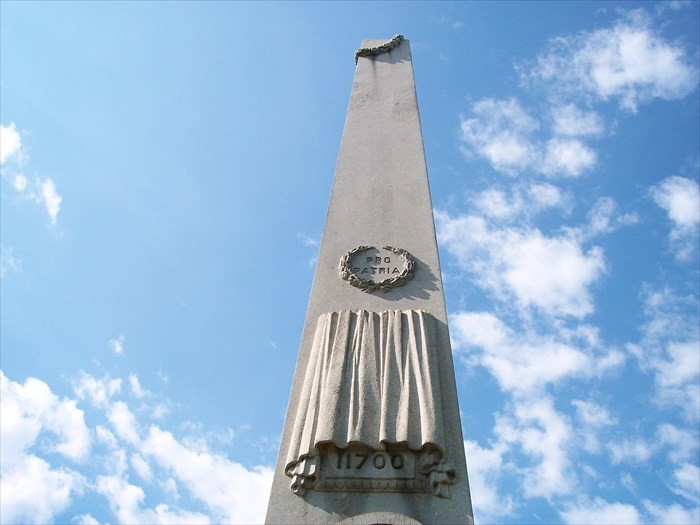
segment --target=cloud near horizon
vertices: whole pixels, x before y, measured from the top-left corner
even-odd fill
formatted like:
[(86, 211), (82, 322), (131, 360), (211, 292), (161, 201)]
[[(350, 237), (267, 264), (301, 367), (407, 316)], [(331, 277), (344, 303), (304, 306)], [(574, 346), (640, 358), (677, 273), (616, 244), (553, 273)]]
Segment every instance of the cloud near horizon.
[[(122, 379), (106, 377), (99, 379), (83, 372), (74, 381), (74, 398), (59, 399), (45, 382), (31, 377), (23, 383), (13, 382), (0, 370), (1, 388), (2, 470), (0, 475), (3, 523), (48, 523), (70, 510), (82, 496), (102, 497), (121, 523), (250, 523), (263, 521), (272, 479), (272, 469), (260, 466), (249, 469), (212, 450), (204, 436), (190, 436), (179, 439), (170, 431), (148, 420), (143, 406), (144, 396), (133, 396), (139, 401), (138, 414), (131, 408), (129, 397), (120, 400)], [(193, 511), (178, 506), (179, 492), (185, 492), (198, 504), (199, 510)], [(97, 517), (76, 512), (71, 520), (82, 523), (98, 523)], [(136, 376), (132, 374), (128, 381), (133, 386)], [(100, 465), (95, 473), (90, 472), (95, 465)]]

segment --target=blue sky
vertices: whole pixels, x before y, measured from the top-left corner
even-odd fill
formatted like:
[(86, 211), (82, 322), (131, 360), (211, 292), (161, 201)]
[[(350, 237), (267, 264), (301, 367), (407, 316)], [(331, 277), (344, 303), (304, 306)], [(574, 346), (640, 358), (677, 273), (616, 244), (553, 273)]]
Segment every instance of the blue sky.
[(483, 523), (697, 523), (700, 512), (699, 162), (699, 2), (474, 2), (456, 3), (0, 2), (1, 287), (2, 477), (0, 520), (4, 523), (249, 523), (263, 520), (354, 72), (353, 55), (361, 40), (404, 34), (411, 44), (451, 330), (475, 519)]

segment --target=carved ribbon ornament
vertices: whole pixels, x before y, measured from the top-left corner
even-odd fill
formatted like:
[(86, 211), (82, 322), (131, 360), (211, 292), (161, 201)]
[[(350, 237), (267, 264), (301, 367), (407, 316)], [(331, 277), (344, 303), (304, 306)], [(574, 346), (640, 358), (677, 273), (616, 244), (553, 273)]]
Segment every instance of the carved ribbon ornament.
[(307, 489), (353, 491), (427, 492), (439, 497), (449, 497), (449, 485), (456, 481), (456, 473), (446, 460), (436, 318), (421, 310), (392, 310), (377, 312), (361, 310), (325, 313), (319, 317), (298, 406), (284, 471), (291, 479), (291, 490), (300, 495)]

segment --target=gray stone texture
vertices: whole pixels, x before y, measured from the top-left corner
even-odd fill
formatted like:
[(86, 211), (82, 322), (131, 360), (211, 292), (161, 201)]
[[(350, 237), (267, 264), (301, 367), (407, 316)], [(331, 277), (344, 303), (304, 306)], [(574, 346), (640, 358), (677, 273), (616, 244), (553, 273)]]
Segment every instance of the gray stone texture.
[[(358, 60), (323, 237), (318, 258), (266, 519), (267, 523), (305, 524), (310, 523), (473, 523), (470, 497), (450, 343), (409, 43), (405, 41), (389, 52)], [(449, 471), (454, 478), (447, 491), (333, 490), (291, 490), (293, 473), (284, 470), (300, 459), (299, 473), (310, 468), (302, 464), (326, 445), (351, 450), (390, 450), (403, 445), (407, 453), (422, 454), (437, 450), (444, 455), (443, 474)], [(339, 261), (348, 251), (363, 245), (380, 248), (389, 245), (409, 251), (415, 262), (414, 279), (388, 291), (363, 292), (339, 277)], [(407, 373), (421, 394), (412, 398), (429, 401), (418, 406), (407, 400), (402, 376), (375, 370), (370, 373), (380, 379), (374, 385), (370, 379), (356, 387), (342, 383), (359, 370), (358, 362), (387, 348), (410, 348), (422, 356), (411, 361), (418, 366)], [(422, 339), (425, 348), (407, 343), (395, 345), (353, 342), (359, 319), (402, 326), (401, 321), (391, 321), (397, 316), (431, 324)], [(329, 369), (324, 376), (335, 382), (331, 394), (321, 392), (324, 382), (312, 372), (334, 351), (357, 356), (352, 359), (344, 358), (341, 371)], [(319, 343), (319, 330), (345, 322), (348, 326), (339, 331), (343, 344)], [(362, 409), (345, 399), (359, 391), (368, 405)], [(385, 392), (374, 392), (385, 376), (395, 385)], [(387, 41), (362, 41), (362, 47), (373, 47)], [(362, 427), (362, 419), (384, 427)], [(373, 366), (384, 366), (378, 356)], [(304, 421), (315, 428), (304, 431)]]

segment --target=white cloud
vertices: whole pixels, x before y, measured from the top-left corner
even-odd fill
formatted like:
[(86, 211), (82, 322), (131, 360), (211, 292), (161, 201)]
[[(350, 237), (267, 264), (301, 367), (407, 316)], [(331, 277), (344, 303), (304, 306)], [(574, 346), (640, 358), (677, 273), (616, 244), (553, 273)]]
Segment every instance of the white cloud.
[(104, 468), (104, 471), (112, 475), (122, 475), (127, 472), (129, 464), (127, 457), (127, 449), (111, 431), (101, 425), (97, 425), (95, 431), (98, 442), (104, 444), (107, 452), (102, 456), (101, 461)]
[(7, 160), (21, 152), (22, 144), (20, 135), (16, 130), (15, 123), (12, 122), (7, 126), (0, 124), (0, 165), (5, 163)]
[(138, 427), (136, 419), (134, 415), (125, 403), (121, 401), (117, 401), (112, 404), (108, 417), (111, 424), (119, 437), (132, 444), (138, 443), (139, 439)]
[(152, 418), (157, 419), (163, 419), (166, 415), (170, 413), (170, 409), (166, 403), (157, 403), (152, 405), (151, 406), (151, 414)]
[(95, 519), (92, 515), (88, 514), (81, 514), (83, 515), (76, 516), (73, 521), (78, 525), (100, 525), (99, 521)]
[(503, 444), (498, 444), (492, 448), (483, 448), (473, 441), (465, 441), (464, 445), (468, 464), (470, 491), (472, 496), (472, 502), (475, 512), (475, 521), (485, 523), (497, 523), (499, 518), (512, 515), (514, 509), (513, 496), (499, 493), (497, 489), (499, 480), (504, 471), (503, 455), (506, 448)]
[(524, 170), (535, 163), (537, 155), (536, 149), (530, 138), (531, 133), (538, 128), (538, 123), (525, 112), (516, 99), (503, 101), (488, 98), (476, 102), (472, 108), (475, 117), (461, 121), (461, 138), (468, 146), (467, 153), (474, 151), (478, 154), (487, 158), (496, 170), (512, 175)]
[(624, 439), (617, 442), (608, 442), (607, 447), (611, 455), (613, 464), (618, 464), (623, 462), (636, 463), (644, 462), (650, 458), (655, 450), (655, 446), (640, 439), (629, 440), (631, 439)]
[(547, 183), (531, 184), (527, 189), (527, 193), (530, 200), (535, 209), (539, 211), (551, 208), (560, 208), (566, 211), (571, 207), (571, 197), (565, 194), (557, 187)]
[[(189, 523), (230, 522), (247, 523), (263, 521), (272, 479), (272, 469), (262, 466), (248, 469), (222, 455), (210, 452), (208, 442), (198, 425), (187, 425), (192, 434), (180, 442), (168, 431), (152, 425), (145, 441), (140, 435), (141, 422), (127, 403), (115, 398), (121, 391), (122, 380), (105, 377), (100, 380), (84, 373), (73, 383), (76, 399), (88, 401), (97, 411), (94, 416), (108, 419), (114, 431), (99, 424), (92, 429), (96, 443), (90, 468), (97, 464), (103, 471), (91, 472), (91, 479), (66, 468), (54, 468), (46, 460), (31, 453), (59, 453), (74, 461), (83, 460), (90, 449), (90, 430), (85, 425), (82, 412), (73, 399), (58, 399), (43, 382), (31, 377), (22, 385), (11, 381), (0, 372), (2, 383), (1, 429), (3, 522), (51, 522), (57, 514), (68, 510), (75, 495), (89, 491), (105, 496), (118, 521), (132, 523)], [(186, 488), (193, 499), (205, 505), (211, 516), (174, 506), (181, 488)], [(162, 490), (167, 501), (149, 504), (153, 496), (129, 479), (130, 475)], [(221, 443), (230, 444), (234, 432), (228, 430), (208, 434)], [(138, 414), (151, 414), (150, 396), (142, 395)], [(92, 523), (95, 517), (82, 513), (72, 521)], [(147, 393), (133, 374), (128, 378), (133, 390), (137, 383), (143, 394)], [(76, 467), (88, 467), (77, 462)]]
[(145, 494), (142, 488), (129, 483), (125, 478), (118, 476), (99, 476), (97, 480), (97, 491), (108, 499), (110, 506), (120, 522), (132, 524), (152, 524), (173, 525), (180, 524), (184, 525), (191, 524), (206, 524), (211, 523), (210, 518), (202, 514), (187, 511), (171, 507), (165, 504), (158, 504), (152, 509), (142, 509), (141, 505), (145, 498)]
[(603, 273), (606, 267), (602, 249), (596, 246), (585, 252), (578, 240), (565, 236), (549, 238), (536, 229), (492, 228), (481, 217), (469, 216), (451, 217), (443, 212), (435, 211), (438, 239), (456, 259), (462, 268), (474, 274), (476, 284), (494, 293), (501, 299), (514, 298), (521, 308), (535, 307), (550, 315), (582, 317), (592, 313), (594, 308), (589, 289)]
[(6, 248), (0, 245), (0, 278), (3, 278), (9, 272), (17, 273), (21, 271), (22, 268), (21, 261), (15, 257), (12, 248)]
[(67, 508), (74, 495), (82, 491), (85, 479), (79, 474), (67, 468), (53, 468), (49, 463), (29, 451), (36, 446), (39, 435), (45, 430), (56, 436), (56, 441), (44, 432), (39, 448), (47, 452), (56, 452), (71, 460), (82, 460), (90, 451), (91, 439), (81, 410), (77, 409), (73, 400), (59, 400), (43, 382), (30, 377), (23, 385), (10, 380), (0, 370), (0, 411), (3, 415), (0, 419), (0, 503), (4, 523), (30, 522), (43, 523), (52, 521), (55, 515)]
[(22, 174), (15, 174), (13, 181), (13, 186), (17, 192), (24, 192), (28, 185), (28, 181), (27, 177)]
[(650, 18), (641, 11), (633, 11), (611, 28), (580, 32), (576, 35), (556, 38), (551, 41), (549, 52), (538, 57), (537, 65), (530, 74), (541, 81), (553, 92), (565, 90), (570, 94), (581, 93), (586, 94), (597, 100), (617, 99), (622, 108), (632, 112), (636, 111), (639, 104), (658, 98), (670, 100), (682, 98), (694, 91), (698, 83), (698, 68), (687, 56), (683, 48), (667, 41), (650, 26)]
[(679, 463), (696, 457), (695, 452), (700, 446), (700, 442), (698, 439), (698, 430), (693, 430), (680, 428), (671, 424), (665, 423), (658, 426), (657, 434), (662, 445), (669, 446), (668, 458), (674, 463)]
[(695, 525), (700, 522), (700, 506), (696, 506), (690, 509), (685, 508), (678, 504), (673, 504), (666, 506), (661, 504), (657, 504), (648, 500), (643, 500), (644, 507), (651, 516), (650, 523), (660, 523), (678, 525)]
[(554, 138), (547, 141), (545, 148), (545, 157), (541, 168), (540, 169), (544, 174), (551, 175), (557, 175), (561, 174), (572, 177), (578, 177), (586, 171), (591, 169), (597, 163), (597, 156), (596, 152), (577, 139), (565, 138)]
[(633, 476), (628, 472), (624, 472), (620, 477), (620, 481), (622, 486), (626, 488), (629, 491), (634, 493), (637, 489), (637, 485), (634, 480)]
[(579, 244), (570, 239), (546, 237), (536, 230), (524, 234), (513, 232), (506, 236), (510, 243), (505, 245), (498, 256), (500, 265), (505, 271), (502, 275), (502, 284), (514, 293), (520, 303), (524, 305), (534, 305), (549, 313), (581, 317), (592, 312), (593, 307), (588, 288), (601, 274), (605, 267), (602, 249), (593, 247), (588, 253), (584, 253)]
[(55, 182), (50, 178), (42, 180), (37, 178), (31, 181), (22, 174), (15, 174), (13, 180), (13, 188), (23, 197), (44, 206), (49, 216), (51, 224), (55, 226), (57, 222), (57, 218), (60, 211), (63, 198), (57, 191)]
[(581, 434), (584, 439), (584, 450), (590, 453), (596, 453), (600, 451), (601, 445), (598, 437), (598, 433), (601, 428), (613, 425), (615, 421), (610, 415), (607, 409), (590, 401), (576, 400), (572, 400), (571, 404), (576, 408), (576, 415), (581, 427)]
[(309, 236), (301, 233), (299, 233), (298, 236), (302, 242), (303, 245), (307, 247), (317, 247), (320, 243), (318, 239)]
[(616, 422), (610, 415), (607, 409), (593, 402), (580, 400), (572, 400), (571, 404), (575, 407), (578, 419), (587, 426), (594, 427), (600, 427), (612, 425)]
[(696, 503), (700, 502), (700, 468), (696, 465), (686, 462), (674, 471), (673, 478), (672, 490), (676, 493), (684, 497), (692, 503)]
[(111, 379), (107, 376), (100, 380), (82, 372), (77, 382), (73, 382), (73, 389), (78, 399), (88, 399), (95, 407), (106, 407), (111, 398), (120, 392), (121, 388), (122, 380), (117, 378)]
[(475, 313), (461, 312), (449, 317), (455, 343), (455, 351), (477, 347), (482, 350), (473, 358), (488, 370), (497, 380), (503, 390), (519, 394), (528, 393), (572, 376), (589, 374), (594, 365), (586, 354), (568, 343), (551, 336), (539, 336), (529, 333), (515, 333), (491, 313)]
[(511, 218), (517, 215), (521, 211), (523, 206), (519, 195), (513, 197), (509, 202), (508, 198), (504, 192), (495, 188), (491, 188), (476, 195), (474, 202), (477, 208), (485, 215), (491, 218), (501, 219), (504, 218)]
[[(7, 174), (12, 180), (12, 186), (22, 196), (44, 206), (50, 218), (51, 224), (55, 226), (63, 199), (57, 190), (55, 182), (50, 178), (43, 179), (35, 178), (31, 181), (21, 172)], [(5, 165), (8, 161), (12, 160), (15, 167), (21, 167), (27, 160), (22, 144), (21, 137), (17, 131), (14, 123), (10, 123), (8, 126), (0, 125), (0, 165)], [(3, 170), (3, 176), (7, 175)]]
[(576, 488), (576, 477), (569, 458), (569, 449), (573, 434), (567, 419), (555, 410), (551, 399), (546, 398), (516, 402), (513, 416), (498, 415), (494, 430), (500, 441), (519, 445), (522, 450), (531, 460), (533, 464), (523, 469), (524, 479), (522, 485), (525, 497), (550, 497), (556, 495), (570, 494)]
[(146, 481), (150, 481), (153, 477), (153, 475), (150, 466), (146, 460), (142, 456), (138, 454), (133, 454), (130, 459), (130, 464), (134, 470), (142, 479)]
[(123, 355), (124, 349), (124, 337), (125, 336), (121, 335), (115, 339), (110, 339), (109, 344), (110, 350), (116, 355)]
[(41, 198), (50, 217), (52, 225), (55, 225), (57, 220), (57, 216), (61, 208), (62, 198), (56, 191), (56, 186), (53, 180), (49, 178), (45, 180), (41, 183)]
[(144, 397), (148, 393), (142, 387), (136, 374), (130, 374), (128, 377), (132, 392), (135, 397), (140, 398)]
[(70, 504), (73, 495), (81, 492), (84, 481), (83, 477), (72, 471), (65, 469), (54, 469), (45, 461), (33, 455), (29, 454), (24, 456), (10, 467), (3, 466), (2, 475), (0, 482), (0, 506), (2, 510), (2, 523), (49, 523), (53, 521), (55, 516), (66, 509)]
[(640, 217), (635, 213), (620, 213), (616, 202), (611, 197), (602, 197), (597, 199), (592, 207), (587, 214), (588, 223), (578, 227), (566, 227), (562, 228), (569, 236), (576, 239), (582, 243), (600, 235), (610, 233), (621, 227), (638, 223)]
[[(2, 382), (2, 399), (3, 413), (13, 414), (6, 420), (3, 416), (3, 432), (8, 432), (7, 442), (3, 438), (3, 459), (8, 460), (4, 455), (5, 447), (9, 444), (9, 451), (15, 455), (32, 444), (40, 429), (45, 428), (57, 436), (58, 442), (46, 440), (46, 446), (72, 460), (80, 460), (86, 457), (90, 450), (91, 438), (89, 430), (85, 424), (83, 411), (77, 408), (74, 400), (60, 400), (52, 393), (47, 384), (34, 378), (30, 378), (22, 385), (9, 380), (0, 370), (0, 378)], [(21, 437), (18, 443), (16, 431)]]
[(572, 103), (556, 106), (552, 108), (553, 131), (555, 135), (570, 136), (597, 136), (603, 133), (604, 129), (604, 124), (602, 118), (596, 113), (592, 111), (584, 111), (580, 109)]
[(497, 187), (492, 187), (479, 193), (474, 197), (473, 201), (477, 209), (486, 216), (495, 220), (511, 220), (523, 217), (527, 217), (548, 209), (562, 209), (566, 214), (571, 208), (571, 197), (565, 194), (556, 186), (546, 183), (532, 184), (512, 187), (509, 195)]
[(587, 497), (581, 497), (576, 502), (566, 506), (560, 513), (563, 520), (567, 523), (572, 525), (589, 524), (609, 525), (618, 524), (633, 525), (643, 523), (640, 515), (638, 511), (633, 505), (616, 502), (610, 503), (598, 497), (591, 499)]
[(204, 502), (218, 516), (217, 520), (238, 523), (264, 522), (264, 514), (272, 480), (272, 470), (265, 467), (256, 467), (252, 472), (220, 455), (189, 449), (177, 441), (171, 433), (152, 425), (142, 448), (143, 452), (156, 460), (162, 467), (172, 471), (179, 480), (185, 484), (194, 496)]
[(472, 107), (473, 118), (461, 118), (461, 138), (464, 143), (463, 151), (468, 156), (475, 153), (487, 159), (495, 170), (512, 176), (530, 169), (548, 176), (562, 176), (576, 177), (591, 169), (597, 163), (597, 153), (575, 136), (592, 135), (597, 133), (597, 122), (593, 113), (584, 115), (584, 121), (576, 123), (571, 121), (581, 113), (572, 106), (554, 110), (554, 131), (559, 135), (544, 141), (534, 135), (539, 128), (539, 122), (529, 116), (516, 99), (498, 100), (488, 98), (475, 102)]
[(700, 223), (700, 187), (696, 181), (678, 176), (673, 176), (667, 178), (651, 189), (651, 194), (656, 204), (665, 210), (673, 224), (673, 228), (670, 235), (670, 240), (676, 256), (680, 260), (689, 259), (697, 246), (698, 227)]
[(633, 213), (629, 214), (618, 214), (616, 211), (617, 205), (613, 199), (609, 197), (602, 197), (597, 200), (587, 215), (589, 222), (587, 236), (589, 238), (604, 233), (608, 233), (623, 225), (635, 224), (639, 220), (637, 215)]
[(642, 370), (653, 372), (656, 386), (655, 400), (658, 404), (675, 406), (681, 409), (688, 421), (697, 422), (700, 418), (700, 365), (697, 358), (700, 348), (700, 325), (697, 314), (698, 298), (677, 297), (668, 289), (645, 289), (644, 294), (645, 312), (649, 320), (641, 327), (644, 335), (640, 344), (629, 344), (628, 349), (639, 361)]
[(659, 361), (657, 365), (657, 381), (662, 389), (663, 388), (679, 386), (697, 379), (700, 374), (700, 363), (698, 359), (700, 352), (700, 341), (693, 341), (689, 342), (671, 342), (667, 348), (667, 358)]
[(693, 0), (669, 0), (664, 2), (660, 2), (657, 6), (657, 13), (661, 14), (662, 13), (667, 10), (678, 11), (685, 8), (689, 7), (693, 4)]
[(652, 195), (657, 204), (663, 208), (668, 212), (669, 217), (674, 223), (677, 228), (683, 229), (696, 227), (700, 222), (700, 192), (698, 183), (692, 180), (677, 176), (673, 176), (665, 179), (658, 185), (652, 189)]

